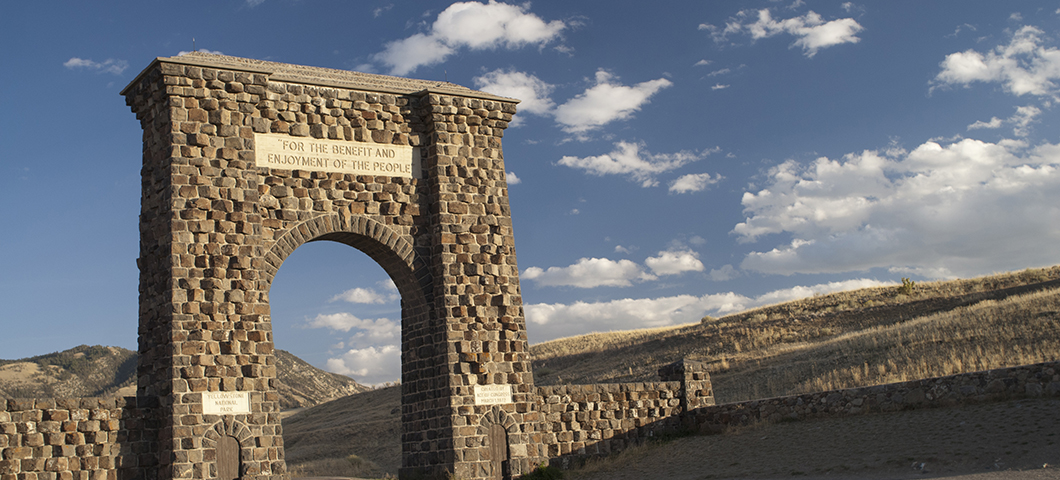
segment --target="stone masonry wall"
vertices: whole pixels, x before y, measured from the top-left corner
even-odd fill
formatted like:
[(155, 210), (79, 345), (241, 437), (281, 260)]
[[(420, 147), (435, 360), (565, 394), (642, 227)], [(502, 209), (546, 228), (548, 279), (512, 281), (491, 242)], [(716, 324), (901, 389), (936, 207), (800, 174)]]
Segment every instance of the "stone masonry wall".
[[(795, 419), (851, 416), (901, 410), (944, 407), (1025, 397), (1060, 396), (1060, 361), (891, 384), (790, 396), (720, 405), (709, 405), (683, 413), (680, 406), (684, 390), (679, 381), (615, 384), (538, 386), (536, 410), (544, 417), (543, 430), (537, 436), (553, 462), (568, 467), (590, 457), (605, 456), (660, 434), (690, 431), (718, 434), (730, 426)], [(133, 406), (135, 399), (16, 399), (0, 400), (0, 480), (115, 480), (139, 478), (158, 463), (150, 441), (143, 433), (150, 430), (144, 419), (154, 418), (146, 412)], [(515, 434), (514, 419), (496, 406), (482, 416), (483, 422), (498, 422)], [(207, 441), (221, 433), (241, 434), (230, 426), (220, 426), (205, 434)], [(713, 400), (700, 392), (697, 398), (705, 404)]]
[(675, 433), (683, 428), (681, 415), (689, 409), (714, 404), (713, 391), (705, 365), (700, 362), (684, 360), (660, 368), (659, 374), (663, 381), (619, 384), (564, 385), (537, 387), (538, 399), (537, 409), (543, 416), (543, 434), (541, 440), (547, 447), (548, 457), (556, 459), (565, 468), (591, 457), (604, 456), (617, 452), (655, 436)]
[(706, 433), (722, 432), (728, 427), (765, 421), (770, 422), (800, 419), (849, 416), (869, 413), (944, 407), (1024, 397), (1060, 396), (1060, 361), (1037, 364), (865, 387), (812, 393), (705, 407), (691, 411), (684, 418), (685, 428)]
[(146, 442), (143, 433), (146, 429), (144, 412), (135, 406), (135, 397), (114, 399), (92, 398), (37, 399), (0, 399), (0, 480), (114, 480), (137, 477), (140, 472), (157, 464), (157, 456), (151, 449), (151, 441)]

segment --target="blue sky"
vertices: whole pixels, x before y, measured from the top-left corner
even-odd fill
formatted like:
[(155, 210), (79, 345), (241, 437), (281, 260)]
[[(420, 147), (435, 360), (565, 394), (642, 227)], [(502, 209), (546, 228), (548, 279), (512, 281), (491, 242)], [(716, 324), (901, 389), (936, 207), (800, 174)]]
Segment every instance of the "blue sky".
[[(140, 126), (117, 93), (155, 58), (197, 49), (234, 56), (452, 82), (521, 99), (516, 122), (505, 132), (504, 149), (529, 336), (532, 342), (596, 331), (675, 325), (808, 295), (891, 282), (967, 277), (1060, 263), (1060, 139), (1056, 104), (1060, 95), (1060, 2), (933, 1), (929, 2), (717, 1), (595, 1), (530, 3), (256, 0), (221, 2), (17, 2), (6, 5), (0, 57), (0, 183), (0, 358), (22, 358), (86, 343), (136, 347)], [(301, 247), (281, 268), (270, 293), (276, 344), (320, 366), (372, 384), (398, 379), (400, 317), (396, 294), (383, 271), (362, 253), (339, 244), (319, 243)]]

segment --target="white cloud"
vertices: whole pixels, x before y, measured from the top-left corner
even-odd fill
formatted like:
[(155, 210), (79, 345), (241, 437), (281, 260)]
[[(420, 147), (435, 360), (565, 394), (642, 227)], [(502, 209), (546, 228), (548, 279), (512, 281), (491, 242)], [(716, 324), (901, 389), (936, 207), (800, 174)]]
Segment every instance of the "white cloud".
[(584, 133), (598, 128), (612, 121), (626, 119), (648, 102), (650, 97), (662, 89), (671, 86), (672, 82), (664, 78), (644, 82), (631, 86), (615, 83), (613, 75), (603, 70), (598, 70), (595, 77), (596, 84), (574, 98), (555, 108), (555, 119), (569, 133)]
[(733, 292), (700, 296), (684, 295), (657, 298), (625, 299), (602, 302), (578, 302), (571, 304), (528, 304), (525, 308), (529, 336), (534, 343), (591, 332), (611, 331), (670, 326), (696, 322), (706, 315), (724, 315), (738, 312), (751, 308), (783, 302), (820, 294), (889, 284), (865, 278), (803, 287), (796, 287), (770, 292), (755, 298), (750, 298)]
[(248, 6), (252, 8), (257, 6), (263, 3), (265, 1), (263, 0), (246, 0), (247, 7)]
[(731, 86), (728, 84), (722, 84), (718, 83), (711, 87), (712, 90), (719, 90), (728, 88)]
[(383, 51), (373, 55), (373, 59), (388, 66), (392, 75), (405, 75), (422, 66), (440, 63), (460, 49), (483, 50), (502, 48), (515, 49), (530, 45), (543, 46), (558, 38), (566, 26), (563, 21), (546, 22), (536, 15), (527, 12), (529, 4), (511, 5), (490, 0), (487, 4), (472, 1), (454, 3), (441, 12), (427, 33), (418, 33), (404, 39), (387, 43)]
[(675, 180), (670, 184), (669, 191), (672, 193), (685, 193), (702, 191), (711, 185), (718, 183), (723, 177), (719, 175), (715, 177), (708, 173), (690, 174), (684, 175)]
[(972, 49), (947, 55), (940, 65), (941, 71), (933, 80), (934, 86), (969, 85), (976, 82), (1001, 83), (1006, 90), (1015, 95), (1056, 96), (1057, 88), (1053, 80), (1060, 79), (1060, 49), (1042, 46), (1044, 32), (1032, 26), (1025, 26), (1018, 30), (1007, 45), (1001, 45), (983, 54)]
[(1020, 137), (1025, 137), (1029, 135), (1031, 129), (1030, 125), (1035, 122), (1037, 117), (1041, 114), (1041, 110), (1033, 106), (1019, 106), (1015, 115), (1008, 120), (1014, 124), (1013, 134)]
[(199, 52), (218, 55), (223, 55), (223, 52), (219, 51), (213, 51), (206, 49), (200, 48), (193, 51), (180, 51), (176, 56), (183, 56), (195, 52)]
[(62, 65), (69, 69), (80, 69), (92, 71), (99, 73), (108, 73), (116, 75), (121, 75), (128, 67), (128, 61), (122, 60), (108, 59), (102, 62), (98, 62), (88, 59), (82, 59), (77, 57), (72, 57)]
[(632, 253), (630, 249), (621, 245), (616, 245), (614, 249), (615, 254), (616, 253), (621, 253), (630, 254)]
[(390, 10), (394, 7), (394, 3), (389, 3), (381, 7), (375, 8), (373, 11), (373, 18), (377, 18), (381, 16)]
[(378, 385), (383, 383), (400, 381), (401, 375), (401, 367), (400, 348), (395, 345), (385, 345), (381, 346), (373, 346), (360, 349), (350, 349), (340, 357), (327, 359), (327, 370), (336, 373), (351, 376), (360, 383), (368, 385)]
[(726, 74), (731, 73), (731, 69), (729, 68), (724, 68), (722, 69), (713, 71), (706, 75), (709, 77), (712, 77)]
[(730, 264), (727, 264), (718, 269), (712, 269), (709, 273), (710, 278), (714, 281), (724, 281), (729, 280), (736, 277), (738, 274), (734, 267)]
[(513, 185), (520, 184), (521, 180), (514, 172), (508, 171), (505, 175), (506, 181), (508, 185)]
[(730, 34), (747, 33), (755, 40), (772, 37), (781, 34), (788, 34), (798, 37), (792, 46), (797, 46), (802, 48), (806, 56), (812, 58), (822, 49), (847, 43), (856, 43), (861, 40), (855, 35), (864, 28), (852, 18), (845, 18), (825, 22), (819, 14), (810, 11), (804, 15), (775, 21), (768, 9), (762, 9), (757, 11), (757, 19), (752, 22), (743, 23), (751, 14), (747, 11), (742, 11), (735, 17), (729, 20), (723, 30), (708, 24), (700, 24), (699, 29), (709, 30), (715, 42), (725, 42)]
[(1022, 268), (1054, 264), (1060, 256), (1060, 150), (1060, 145), (1045, 144), (1032, 149), (1019, 140), (1004, 140), (994, 143), (964, 138), (945, 145), (929, 141), (910, 152), (896, 151), (886, 155), (872, 150), (846, 156), (841, 160), (819, 159), (806, 166), (790, 160), (770, 171), (769, 185), (757, 193), (745, 192), (742, 201), (747, 219), (732, 230), (742, 242), (752, 242), (768, 235), (787, 233), (792, 239), (769, 251), (750, 252), (742, 262), (741, 269), (779, 274), (851, 272), (877, 268), (932, 272), (938, 277), (967, 277)]
[(712, 64), (713, 62), (709, 60), (702, 59), (695, 63), (694, 66), (706, 66)]
[(660, 276), (677, 274), (689, 271), (700, 271), (704, 270), (704, 266), (698, 258), (698, 253), (692, 251), (688, 249), (660, 251), (655, 257), (649, 257), (645, 260), (645, 264), (651, 269), (653, 273)]
[(541, 286), (571, 286), (581, 288), (591, 288), (603, 286), (631, 286), (634, 281), (643, 281), (654, 280), (658, 278), (648, 273), (639, 265), (634, 262), (625, 259), (616, 261), (604, 258), (580, 258), (578, 262), (567, 267), (550, 267), (546, 270), (536, 267), (529, 267), (521, 273), (521, 279), (530, 280)]
[(333, 314), (320, 314), (305, 324), (306, 328), (327, 328), (331, 330), (347, 332), (351, 330), (357, 330), (349, 342), (352, 344), (358, 344), (375, 343), (397, 339), (400, 335), (400, 322), (385, 318), (373, 319), (361, 319), (349, 313), (342, 312)]
[(1002, 127), (1002, 120), (997, 117), (992, 117), (989, 122), (977, 121), (975, 123), (968, 125), (967, 130), (983, 129), (996, 129)]
[(1027, 137), (1032, 131), (1031, 125), (1037, 121), (1037, 117), (1042, 113), (1041, 109), (1034, 106), (1022, 106), (1016, 108), (1016, 113), (1007, 119), (1003, 120), (993, 116), (989, 122), (978, 121), (968, 126), (967, 130), (984, 129), (995, 129), (999, 128), (1004, 124), (1009, 124), (1013, 126), (1013, 135), (1020, 137)]
[(506, 71), (498, 69), (474, 79), (476, 87), (486, 92), (521, 100), (518, 106), (519, 110), (538, 115), (550, 115), (555, 105), (549, 97), (554, 87), (533, 75), (513, 70)]
[(396, 292), (396, 289), (388, 289), (387, 293), (379, 292), (374, 289), (357, 287), (346, 291), (331, 298), (328, 302), (343, 301), (358, 304), (383, 304), (395, 301), (400, 299), (400, 295)]
[(654, 178), (658, 174), (670, 171), (702, 158), (708, 154), (717, 151), (716, 147), (703, 153), (696, 153), (685, 151), (669, 154), (652, 154), (646, 151), (640, 151), (645, 146), (641, 143), (619, 142), (615, 144), (616, 149), (607, 154), (582, 158), (570, 156), (563, 156), (557, 164), (584, 170), (591, 174), (600, 176), (612, 174), (623, 175), (628, 175), (632, 180), (640, 183), (642, 187), (656, 186), (659, 182)]

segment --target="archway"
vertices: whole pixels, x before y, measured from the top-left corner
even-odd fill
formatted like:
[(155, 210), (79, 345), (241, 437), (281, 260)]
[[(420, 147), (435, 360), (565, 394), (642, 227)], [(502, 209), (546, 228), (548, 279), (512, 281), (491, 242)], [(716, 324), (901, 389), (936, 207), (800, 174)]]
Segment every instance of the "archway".
[[(390, 277), (376, 262), (359, 250), (333, 241), (315, 241), (302, 244), (283, 263), (273, 280), (268, 294), (277, 365), (277, 391), (285, 410), (282, 420), (285, 455), (288, 470), (292, 475), (374, 478), (398, 474), (401, 464), (400, 380), (401, 374), (400, 343), (401, 321), (400, 296)], [(301, 369), (292, 355), (333, 375)], [(356, 388), (350, 384), (353, 380), (370, 389)], [(314, 408), (321, 401), (328, 401), (328, 405)]]
[(240, 460), (242, 478), (285, 476), (277, 403), (271, 381), (276, 377), (268, 291), (279, 266), (296, 248), (308, 242), (326, 240), (344, 243), (366, 253), (390, 275), (402, 296), (402, 474), (483, 478), (488, 455), (472, 426), (496, 407), (506, 412), (517, 427), (508, 431), (510, 475), (520, 475), (545, 459), (543, 448), (530, 440), (539, 431), (500, 139), (515, 111), (515, 101), (448, 84), (252, 60), (196, 52), (185, 56), (157, 59), (122, 92), (144, 128), (141, 210), (139, 400), (154, 410), (160, 465), (150, 468), (158, 478), (198, 478), (217, 467), (203, 452), (201, 431), (219, 421), (242, 422), (253, 449)]

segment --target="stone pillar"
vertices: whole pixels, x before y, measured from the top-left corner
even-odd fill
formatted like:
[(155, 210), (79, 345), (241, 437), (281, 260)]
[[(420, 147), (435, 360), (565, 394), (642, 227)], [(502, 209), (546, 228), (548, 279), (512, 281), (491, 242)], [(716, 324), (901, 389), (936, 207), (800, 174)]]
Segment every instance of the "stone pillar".
[(659, 369), (658, 374), (663, 381), (679, 381), (682, 385), (680, 397), (683, 412), (688, 412), (694, 409), (715, 404), (710, 376), (704, 362), (687, 359), (683, 359), (674, 363), (666, 365)]

